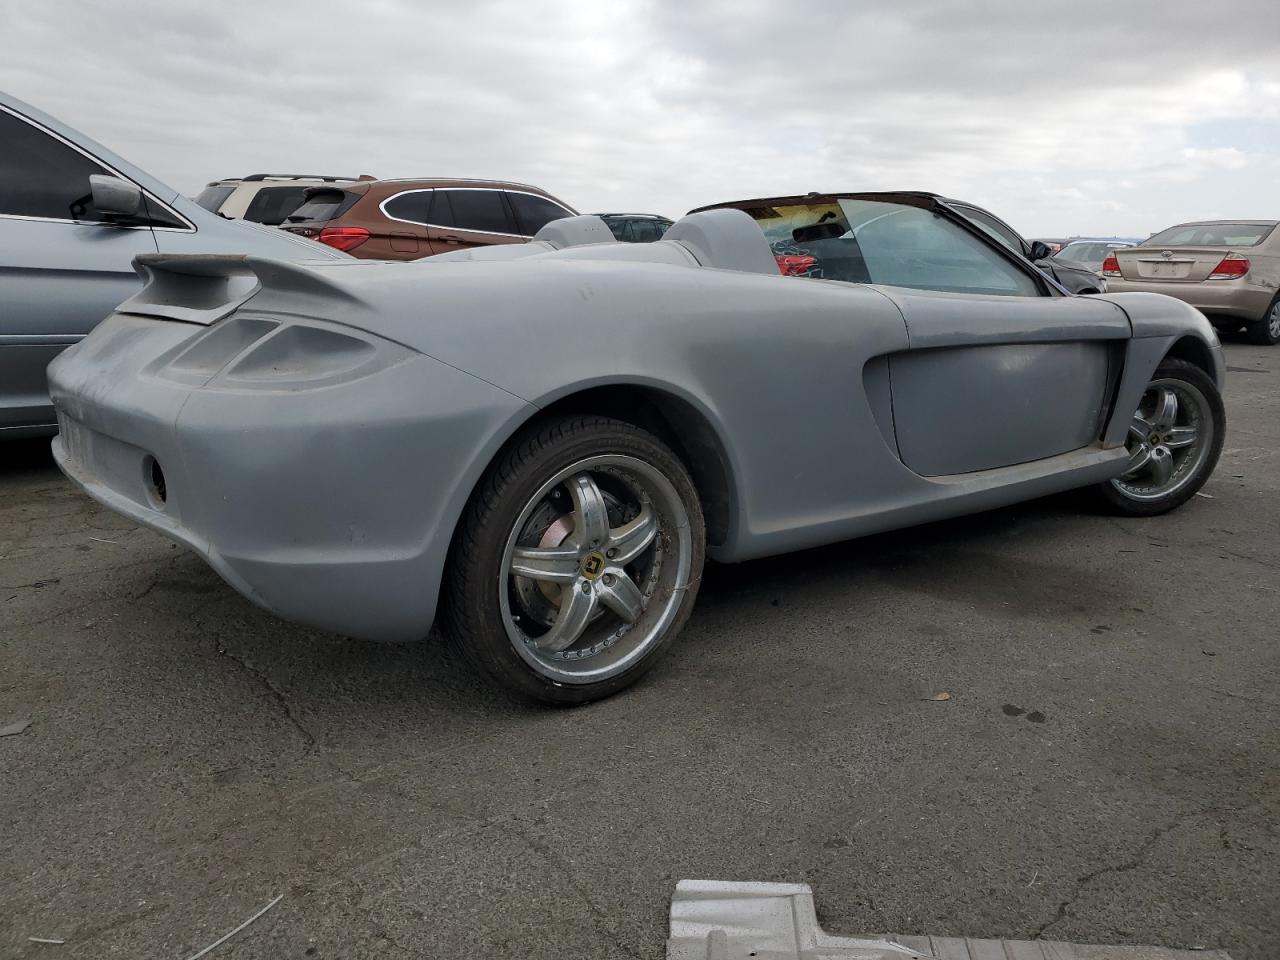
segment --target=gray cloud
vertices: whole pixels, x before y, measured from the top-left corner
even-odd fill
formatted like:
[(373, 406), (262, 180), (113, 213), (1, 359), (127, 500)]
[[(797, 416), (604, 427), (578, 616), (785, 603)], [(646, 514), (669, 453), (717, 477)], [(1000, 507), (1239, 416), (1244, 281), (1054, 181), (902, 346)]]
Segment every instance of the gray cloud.
[(1028, 233), (1085, 232), (1141, 233), (1196, 216), (1280, 216), (1272, 185), (1280, 172), (1280, 28), (1270, 0), (1231, 4), (1231, 29), (1223, 30), (1220, 10), (1199, 2), (1072, 4), (905, 2), (894, 5), (813, 0), (797, 8), (761, 0), (534, 4), (486, 0), (451, 6), (382, 0), (357, 7), (302, 2), (193, 4), (120, 0), (111, 4), (57, 0), (11, 7), (0, 45), (0, 86), (69, 122), (186, 193), (208, 180), (257, 170), (502, 177), (540, 184), (581, 209), (626, 208), (675, 214), (713, 200), (820, 189), (931, 188), (989, 205)]

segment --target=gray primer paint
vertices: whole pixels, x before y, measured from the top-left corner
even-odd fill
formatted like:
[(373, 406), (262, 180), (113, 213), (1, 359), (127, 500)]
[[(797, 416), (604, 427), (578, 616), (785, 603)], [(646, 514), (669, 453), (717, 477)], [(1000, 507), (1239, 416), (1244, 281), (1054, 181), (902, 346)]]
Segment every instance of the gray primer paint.
[[(1128, 457), (1118, 442), (1154, 368), (1177, 337), (1192, 337), (1218, 357), (1213, 331), (1177, 300), (1127, 298), (973, 298), (779, 276), (764, 269), (769, 246), (745, 213), (725, 210), (691, 216), (672, 239), (649, 244), (598, 243), (497, 262), (295, 264), (249, 257), (198, 260), (153, 255), (139, 260), (166, 294), (136, 298), (50, 367), (50, 383), (65, 433), (54, 449), (62, 468), (96, 499), (195, 548), (239, 590), (284, 617), (356, 636), (394, 641), (423, 635), (430, 624), (452, 532), (475, 485), (504, 443), (549, 404), (593, 387), (627, 385), (684, 411), (686, 432), (712, 451), (727, 475), (725, 530), (710, 553), (725, 562), (778, 553), (1001, 505), (1115, 477)], [(926, 477), (898, 457), (916, 441), (895, 411), (894, 365), (932, 365), (925, 353), (969, 350), (968, 363), (938, 364), (916, 388), (946, 416), (948, 398), (972, 394), (977, 379), (1008, 378), (996, 392), (1009, 402), (960, 409), (986, 422), (957, 424), (970, 441), (978, 470)], [(1011, 357), (1049, 364), (1055, 358), (1036, 344), (1059, 346), (1091, 375), (1074, 384), (1057, 383), (1070, 408), (1050, 447), (1016, 447), (1029, 422), (1017, 391), (1039, 385)], [(202, 277), (220, 269), (230, 277), (253, 273), (261, 288), (213, 327), (189, 322), (222, 311)], [(147, 491), (148, 455), (163, 465), (171, 494), (161, 510)], [(1097, 353), (1112, 350), (1123, 359), (1120, 380), (1108, 372), (1095, 376)], [(1094, 409), (1105, 410), (1106, 427), (1081, 434), (1078, 424)], [(275, 376), (260, 356), (285, 358)], [(1160, 334), (1130, 340), (1131, 326)]]

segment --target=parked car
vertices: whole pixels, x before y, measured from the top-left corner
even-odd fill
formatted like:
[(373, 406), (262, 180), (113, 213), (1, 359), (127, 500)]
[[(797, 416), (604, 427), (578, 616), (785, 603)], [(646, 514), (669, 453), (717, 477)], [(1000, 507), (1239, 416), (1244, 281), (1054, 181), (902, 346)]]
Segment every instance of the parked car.
[(1134, 246), (1140, 241), (1133, 239), (1107, 238), (1082, 238), (1069, 241), (1055, 255), (1055, 259), (1073, 265), (1078, 265), (1095, 273), (1099, 273), (1108, 254), (1116, 250)]
[[(474, 666), (505, 687), (550, 702), (579, 704), (629, 686), (661, 658), (694, 606), (705, 555), (729, 562), (786, 552), (1087, 486), (1118, 512), (1148, 517), (1189, 499), (1213, 470), (1223, 443), (1222, 354), (1209, 323), (1195, 310), (1169, 297), (1069, 297), (1029, 262), (970, 225), (939, 198), (918, 194), (854, 194), (692, 213), (651, 244), (598, 242), (599, 218), (579, 218), (583, 242), (573, 242), (561, 219), (545, 227), (562, 238), (508, 259), (381, 265), (376, 269), (239, 258), (140, 257), (149, 285), (49, 369), (63, 431), (53, 450), (66, 475), (104, 505), (193, 548), (241, 593), (281, 616), (355, 637), (395, 641), (424, 637), (439, 607), (450, 636)], [(774, 251), (781, 242), (804, 244), (833, 282), (780, 277)], [(243, 283), (262, 288), (245, 303)]]
[(438, 179), (430, 180), (386, 180), (309, 188), (303, 205), (287, 217), (282, 228), (365, 259), (412, 260), (444, 252), (479, 246), (527, 242), (543, 225), (555, 219), (578, 215), (570, 206), (534, 186), (499, 181)]
[(1180, 299), (1199, 309), (1221, 330), (1237, 330), (1243, 327), (1253, 342), (1265, 345), (1280, 344), (1280, 231), (1275, 220), (1229, 221), (1224, 220), (1180, 224), (1156, 234), (1135, 247), (1110, 254), (1101, 268), (1111, 290), (1159, 292)]
[(1073, 294), (1095, 294), (1106, 290), (1106, 285), (1102, 277), (1094, 271), (1063, 261), (1056, 253), (1064, 241), (1026, 240), (1015, 230), (989, 211), (964, 201), (946, 200), (948, 206), (968, 219), (1003, 245), (1032, 261), (1044, 272)]
[(132, 264), (135, 256), (146, 253), (249, 253), (283, 259), (334, 258), (335, 253), (256, 224), (229, 222), (200, 207), (80, 133), (15, 98), (0, 94), (0, 293), (0, 438), (53, 433), (57, 427), (46, 384), (46, 366), (60, 351), (80, 340), (118, 304), (138, 290), (139, 278)]
[(308, 187), (317, 185), (375, 180), (373, 176), (348, 177), (293, 174), (253, 174), (243, 178), (230, 178), (212, 182), (194, 199), (201, 207), (230, 219), (244, 219), (270, 226), (277, 226), (303, 202)]
[(1033, 238), (1028, 242), (1033, 244), (1038, 242), (1043, 244), (1047, 247), (1051, 254), (1057, 254), (1071, 240), (1068, 238)]
[(627, 242), (651, 242), (662, 238), (668, 228), (672, 225), (672, 221), (659, 215), (626, 213), (601, 213), (595, 215), (604, 220), (618, 241)]

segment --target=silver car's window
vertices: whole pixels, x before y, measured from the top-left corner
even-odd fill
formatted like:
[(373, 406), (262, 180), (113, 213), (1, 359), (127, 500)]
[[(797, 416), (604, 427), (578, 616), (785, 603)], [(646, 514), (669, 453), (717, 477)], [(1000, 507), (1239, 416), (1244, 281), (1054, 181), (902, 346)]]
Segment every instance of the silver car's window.
[(1144, 242), (1143, 246), (1179, 246), (1183, 245), (1232, 247), (1257, 245), (1271, 233), (1274, 225), (1270, 223), (1206, 223), (1182, 225), (1170, 228), (1154, 235)]
[(91, 204), (89, 175), (110, 173), (103, 167), (34, 126), (0, 109), (0, 203), (0, 215), (72, 220), (101, 220)]
[(1091, 242), (1069, 243), (1059, 252), (1058, 257), (1067, 261), (1086, 263), (1103, 260), (1111, 250), (1119, 248), (1124, 245)]
[(760, 224), (785, 273), (809, 277), (941, 291), (1017, 296), (1039, 296), (1042, 292), (1034, 279), (988, 245), (938, 214), (916, 207), (879, 201), (843, 199), (837, 202), (751, 208), (746, 211)]

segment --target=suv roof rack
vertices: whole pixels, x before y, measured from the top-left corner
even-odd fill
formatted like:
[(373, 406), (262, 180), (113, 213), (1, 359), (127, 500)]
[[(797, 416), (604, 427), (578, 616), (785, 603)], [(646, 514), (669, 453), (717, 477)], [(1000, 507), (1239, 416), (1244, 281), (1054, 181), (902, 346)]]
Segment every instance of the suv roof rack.
[(481, 178), (443, 177), (410, 177), (408, 178), (388, 178), (380, 182), (387, 183), (438, 181), (459, 182), (493, 184), (501, 187), (523, 187), (545, 193), (542, 188), (535, 185), (512, 181)]
[(312, 179), (326, 182), (375, 180), (371, 175), (362, 175), (358, 177), (299, 174), (256, 173), (239, 179), (245, 182), (256, 182), (271, 179)]
[(671, 219), (661, 215), (656, 214), (640, 213), (607, 212), (603, 213), (593, 214), (602, 218), (615, 217), (627, 217), (643, 219), (668, 220)]

